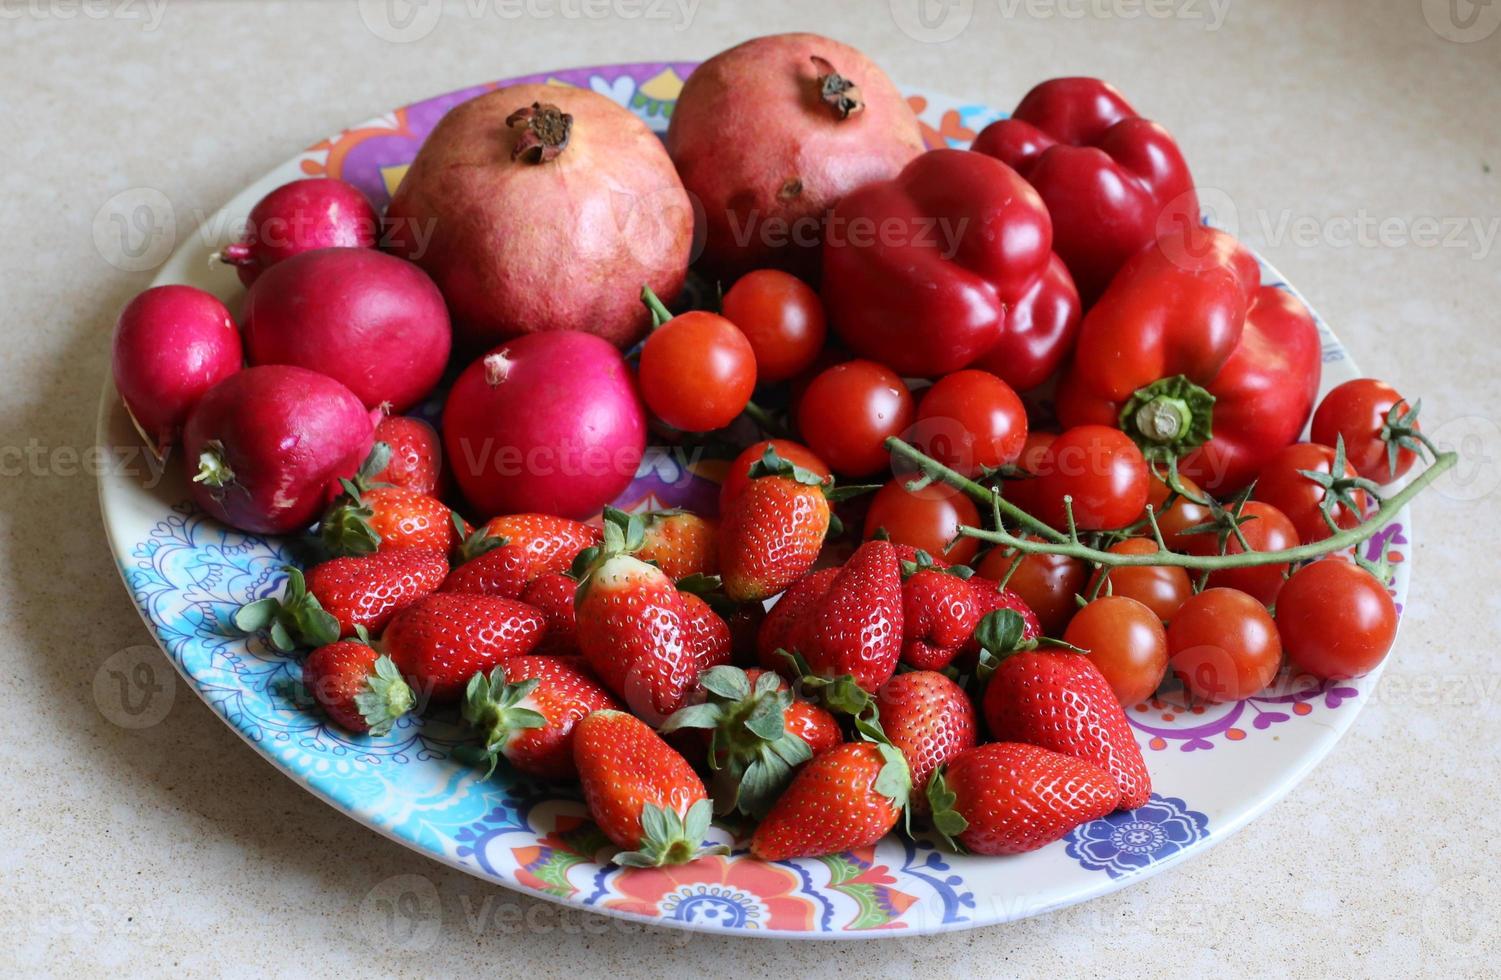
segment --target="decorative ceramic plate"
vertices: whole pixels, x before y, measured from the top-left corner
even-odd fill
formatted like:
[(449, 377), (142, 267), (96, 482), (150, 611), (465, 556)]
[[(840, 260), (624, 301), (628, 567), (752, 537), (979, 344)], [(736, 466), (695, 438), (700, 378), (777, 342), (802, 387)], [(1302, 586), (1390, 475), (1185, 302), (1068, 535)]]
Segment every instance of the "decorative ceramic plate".
[[(299, 674), (297, 663), (235, 633), (229, 622), (238, 605), (279, 591), (290, 554), (284, 541), (235, 533), (192, 509), (177, 465), (152, 488), (138, 476), (106, 474), (99, 488), (104, 522), (126, 586), (165, 653), (200, 697), (254, 748), (298, 783), (371, 828), (453, 867), (533, 895), (606, 913), (686, 928), (743, 935), (842, 938), (938, 932), (1008, 921), (1090, 899), (1178, 863), (1232, 833), (1280, 798), (1324, 756), (1353, 721), (1378, 676), (1218, 705), (1186, 707), (1169, 697), (1132, 706), (1127, 711), (1145, 751), (1156, 791), (1147, 806), (1082, 825), (1061, 841), (1018, 858), (956, 857), (923, 836), (912, 842), (893, 834), (872, 849), (773, 864), (751, 859), (741, 841), (732, 854), (665, 870), (624, 870), (599, 860), (609, 851), (576, 795), (517, 777), (503, 768), (489, 779), (449, 758), (462, 736), (452, 719), (405, 719), (385, 738), (352, 737), (290, 702), (288, 686)], [(243, 292), (231, 268), (211, 266), (207, 256), (230, 240), (256, 200), (281, 183), (308, 176), (342, 177), (384, 205), (429, 131), (449, 108), (506, 82), (434, 97), (356, 126), (302, 152), (247, 188), (202, 226), (220, 235), (192, 235), (164, 265), (156, 283), (192, 283), (236, 305)], [(647, 63), (579, 69), (512, 80), (591, 88), (627, 107), (655, 131), (663, 132), (690, 63)], [(685, 465), (668, 454), (649, 453), (620, 507), (681, 506), (712, 514), (717, 496), (713, 464)], [(909, 95), (930, 146), (965, 146), (982, 127), (1002, 115), (992, 108), (928, 93)], [(1400, 605), (1408, 588), (1412, 532), (1405, 512), (1362, 547), (1395, 563), (1395, 595)], [(135, 446), (136, 438), (112, 387), (105, 387), (97, 436), (105, 447)], [(1325, 388), (1358, 375), (1341, 345), (1321, 321)], [(1267, 282), (1284, 281), (1273, 269), (1262, 267)]]

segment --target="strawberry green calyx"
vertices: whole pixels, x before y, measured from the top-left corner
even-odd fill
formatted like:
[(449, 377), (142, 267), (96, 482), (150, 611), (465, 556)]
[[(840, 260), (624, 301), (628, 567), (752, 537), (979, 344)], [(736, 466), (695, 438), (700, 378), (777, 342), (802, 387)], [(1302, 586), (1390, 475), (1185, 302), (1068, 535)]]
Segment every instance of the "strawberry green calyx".
[(376, 442), (353, 478), (339, 480), (344, 492), (327, 511), (320, 522), (319, 533), (321, 539), (330, 552), (337, 556), (354, 556), (371, 554), (378, 550), (381, 540), (379, 533), (367, 522), (375, 513), (363, 500), (363, 493), (375, 487), (389, 485), (373, 479), (389, 465), (392, 454), (391, 446), (384, 442)]
[(807, 698), (835, 714), (847, 716), (858, 721), (863, 718), (875, 723), (877, 709), (874, 699), (850, 674), (827, 677), (813, 673), (811, 668), (799, 652), (780, 649), (775, 654), (789, 663), (798, 678), (798, 687)]
[(450, 519), (458, 538), (462, 542), (459, 547), (458, 564), (470, 561), (498, 548), (510, 544), (509, 537), (494, 535), (488, 532), (483, 525), (471, 532), (466, 529), (463, 518), (456, 512), (450, 512)]
[(479, 671), (468, 682), (462, 707), (462, 716), (467, 723), (481, 734), (484, 744), (482, 761), (488, 761), (487, 777), (493, 773), (505, 745), (516, 732), (544, 727), (548, 721), (543, 714), (522, 704), (540, 684), (540, 680), (533, 678), (515, 684), (508, 682), (503, 665), (498, 665), (487, 677)]
[(583, 584), (593, 572), (609, 558), (636, 553), (645, 543), (645, 523), (640, 515), (627, 513), (612, 507), (606, 507), (603, 514), (603, 537), (601, 543), (585, 549), (575, 558), (570, 574)]
[(648, 803), (643, 806), (641, 817), (642, 835), (638, 850), (618, 852), (612, 860), (622, 867), (645, 868), (684, 864), (705, 856), (729, 854), (731, 849), (725, 844), (705, 845), (704, 838), (708, 831), (712, 816), (711, 801), (704, 799), (696, 802), (683, 814)]
[(412, 710), (415, 704), (414, 694), (389, 656), (382, 655), (375, 661), (373, 674), (367, 679), (366, 689), (355, 696), (354, 701), (356, 708), (369, 726), (369, 734), (373, 736), (383, 736), (389, 733), (395, 722)]
[(949, 788), (944, 775), (944, 767), (940, 766), (930, 779), (926, 789), (926, 794), (931, 810), (931, 821), (934, 829), (950, 849), (958, 853), (963, 853), (964, 849), (956, 840), (957, 836), (965, 831), (969, 825), (968, 820), (954, 808), (957, 798), (956, 794)]
[(902, 753), (887, 741), (883, 732), (879, 740), (871, 739), (882, 756), (885, 762), (871, 786), (875, 791), (888, 799), (893, 806), (910, 815), (908, 807), (912, 787), (910, 769)]
[(266, 632), (272, 647), (281, 652), (290, 652), (300, 647), (321, 647), (335, 642), (340, 638), (341, 628), (337, 619), (322, 608), (316, 597), (307, 591), (305, 579), (301, 570), (291, 565), (283, 567), (288, 574), (287, 584), (282, 598), (265, 598), (245, 604), (234, 614), (233, 621), (237, 628), (247, 634)]
[(752, 464), (747, 472), (751, 480), (767, 477), (783, 477), (808, 486), (820, 487), (826, 498), (833, 504), (879, 489), (878, 484), (862, 485), (836, 486), (832, 478), (825, 478), (780, 456), (772, 445), (768, 445), (761, 458)]
[(755, 819), (763, 818), (792, 777), (794, 768), (812, 757), (811, 748), (803, 738), (786, 729), (786, 715), (794, 696), (777, 674), (764, 672), (752, 683), (744, 670), (730, 666), (717, 666), (700, 675), (700, 684), (709, 697), (704, 703), (685, 707), (669, 717), (659, 730), (665, 733), (688, 727), (710, 731), (709, 760), (712, 773), (710, 791), (716, 815), (726, 815), (736, 810)]
[(193, 482), (200, 483), (217, 489), (225, 487), (234, 481), (235, 475), (225, 459), (225, 448), (222, 442), (210, 439), (205, 445), (199, 456), (198, 469), (192, 478)]

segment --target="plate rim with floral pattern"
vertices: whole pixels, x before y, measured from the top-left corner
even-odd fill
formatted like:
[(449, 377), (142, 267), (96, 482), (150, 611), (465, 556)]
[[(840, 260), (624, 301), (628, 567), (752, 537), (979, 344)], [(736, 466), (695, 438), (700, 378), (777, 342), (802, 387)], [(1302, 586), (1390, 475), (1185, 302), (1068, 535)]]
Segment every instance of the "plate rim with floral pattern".
[[(742, 839), (731, 854), (675, 869), (628, 871), (601, 863), (607, 844), (587, 820), (577, 796), (502, 773), (488, 781), (447, 757), (463, 736), (452, 718), (405, 721), (385, 739), (349, 736), (290, 702), (296, 664), (233, 632), (227, 620), (238, 603), (276, 592), (291, 553), (285, 542), (229, 531), (189, 507), (182, 477), (175, 470), (149, 488), (139, 474), (106, 467), (99, 486), (103, 522), (123, 580), (154, 637), (190, 687), (251, 746), (303, 787), (378, 832), (452, 867), (547, 900), (650, 923), (726, 934), (799, 938), (862, 938), (935, 933), (1014, 920), (1087, 900), (1172, 866), (1229, 836), (1295, 786), (1350, 726), (1379, 676), (1275, 693), (1228, 705), (1187, 709), (1169, 697), (1130, 707), (1129, 714), (1148, 758), (1157, 791), (1145, 807), (1089, 823), (1039, 852), (1008, 858), (959, 856), (937, 849), (931, 835), (890, 836), (875, 847), (828, 857), (767, 864), (750, 858)], [(335, 176), (355, 183), (383, 205), (426, 133), (452, 105), (507, 83), (536, 82), (587, 87), (616, 100), (661, 133), (691, 62), (652, 62), (576, 68), (486, 84), (424, 100), (352, 127), (303, 151), (247, 187), (175, 249), (153, 284), (186, 283), (212, 291), (235, 307), (242, 291), (231, 269), (211, 267), (207, 256), (229, 242), (256, 200), (276, 185), (305, 176)], [(652, 452), (619, 504), (634, 507), (665, 505), (712, 508), (721, 464)], [(908, 91), (930, 146), (966, 146), (980, 128), (1004, 114), (977, 102)], [(1411, 515), (1405, 510), (1367, 546), (1367, 553), (1396, 559), (1394, 593), (1399, 605), (1408, 593), (1412, 548)], [(98, 417), (98, 442), (103, 447), (134, 446), (135, 435), (110, 383), (106, 382)], [(1323, 389), (1358, 375), (1342, 345), (1319, 318), (1324, 354)], [(1263, 263), (1263, 277), (1291, 290), (1279, 273)]]

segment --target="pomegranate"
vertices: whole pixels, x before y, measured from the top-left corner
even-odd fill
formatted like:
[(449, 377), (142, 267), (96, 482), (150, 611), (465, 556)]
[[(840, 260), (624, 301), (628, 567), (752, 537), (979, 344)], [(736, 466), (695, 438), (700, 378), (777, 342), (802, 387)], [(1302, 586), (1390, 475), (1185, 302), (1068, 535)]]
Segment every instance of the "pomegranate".
[(508, 338), (540, 331), (575, 330), (593, 333), (622, 348), (636, 342), (649, 326), (649, 315), (637, 300), (643, 283), (669, 302), (681, 291), (690, 257), (694, 219), (688, 197), (659, 140), (629, 111), (590, 90), (546, 85), (516, 85), (481, 96), (453, 108), (430, 134), (399, 186), (387, 212), (391, 249), (427, 269), (449, 302), (460, 342), (479, 351)]
[(864, 184), (892, 179), (925, 148), (916, 116), (886, 75), (858, 50), (820, 35), (801, 33), (755, 38), (704, 61), (689, 77), (674, 108), (666, 144), (687, 189), (702, 205), (707, 233), (701, 267), (712, 276), (730, 279), (754, 268), (777, 267), (816, 281), (827, 214), (846, 193)]

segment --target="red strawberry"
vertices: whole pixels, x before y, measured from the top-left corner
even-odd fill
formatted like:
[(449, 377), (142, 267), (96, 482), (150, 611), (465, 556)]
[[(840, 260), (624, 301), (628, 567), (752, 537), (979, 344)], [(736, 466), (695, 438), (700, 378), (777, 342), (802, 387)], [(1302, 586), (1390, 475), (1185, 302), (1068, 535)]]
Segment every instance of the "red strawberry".
[(1082, 823), (1103, 817), (1113, 810), (1120, 795), (1114, 779), (1097, 767), (1072, 757), (1024, 743), (1002, 742), (981, 745), (963, 752), (932, 778), (927, 791), (935, 828), (951, 843), (981, 855), (1005, 855), (1031, 851), (1058, 840)]
[(320, 647), (312, 652), (303, 664), (302, 683), (333, 721), (351, 732), (382, 736), (388, 733), (396, 721), (413, 708), (414, 698), (411, 690), (390, 658), (382, 656), (364, 642), (347, 640)]
[(448, 563), (442, 551), (414, 548), (378, 553), (374, 555), (334, 559), (317, 566), (307, 573), (307, 590), (339, 623), (341, 637), (353, 636), (358, 625), (378, 635), (400, 610), (436, 590), (448, 572)]
[(716, 545), (718, 522), (682, 510), (666, 510), (645, 515), (643, 542), (635, 554), (640, 559), (656, 564), (670, 578), (677, 581), (696, 575), (712, 576), (718, 573), (718, 559)]
[(519, 598), (526, 588), (530, 565), (530, 558), (525, 549), (515, 544), (501, 544), (465, 560), (451, 571), (441, 585), (440, 591), (455, 593), (496, 596), (513, 599)]
[(575, 610), (578, 645), (586, 661), (609, 689), (622, 698), (635, 714), (657, 724), (681, 706), (697, 680), (699, 650), (695, 648), (682, 595), (661, 570), (626, 554), (609, 556), (589, 572), (580, 588)]
[(849, 675), (866, 691), (875, 691), (893, 675), (901, 651), (902, 629), (901, 583), (899, 565), (894, 548), (887, 541), (873, 540), (863, 543), (840, 570), (822, 599), (805, 611), (791, 630), (792, 645), (802, 656), (813, 674), (828, 678)]
[(718, 615), (702, 597), (695, 593), (679, 590), (687, 639), (699, 671), (730, 663), (733, 639), (728, 623)]
[(712, 795), (717, 813), (726, 814), (736, 809), (753, 818), (762, 818), (791, 779), (797, 766), (843, 740), (836, 718), (823, 709), (793, 697), (785, 680), (775, 673), (721, 666), (705, 671), (699, 679), (707, 700), (679, 710), (663, 724), (661, 731), (706, 730), (709, 734), (706, 748), (713, 777)]
[(996, 740), (1026, 742), (1091, 763), (1108, 773), (1119, 787), (1118, 808), (1133, 809), (1146, 803), (1151, 793), (1151, 780), (1138, 745), (1120, 703), (1102, 674), (1088, 657), (1074, 652), (1048, 652), (1024, 649), (1017, 652), (993, 651), (1001, 658), (984, 693), (982, 708), (991, 736)]
[(434, 593), (406, 608), (392, 620), (383, 637), (383, 647), (413, 687), (438, 704), (456, 701), (475, 672), (486, 672), (507, 659), (531, 653), (545, 629), (545, 618), (538, 610), (516, 601), (496, 597)]
[(477, 672), (467, 685), (463, 707), (463, 718), (481, 733), (492, 772), (497, 759), (502, 756), (517, 770), (545, 779), (575, 778), (578, 772), (573, 759), (573, 736), (577, 723), (591, 712), (622, 707), (596, 680), (576, 658), (516, 656), (495, 667), (488, 676)]
[(781, 672), (790, 669), (785, 659), (778, 656), (777, 650), (792, 650), (792, 630), (806, 613), (820, 602), (839, 573), (839, 568), (831, 567), (810, 572), (789, 587), (767, 613), (759, 629), (757, 639), (757, 661), (765, 668)]
[(782, 459), (769, 445), (763, 458), (750, 468), (751, 480), (723, 514), (719, 537), (719, 566), (726, 594), (737, 602), (763, 600), (784, 590), (808, 571), (818, 556), (830, 526), (831, 514), (826, 484), (815, 474)]
[(624, 867), (650, 867), (686, 863), (704, 855), (728, 853), (726, 845), (702, 846), (712, 816), (704, 786), (687, 761), (642, 721), (621, 711), (606, 710), (590, 713), (575, 727), (573, 753), (589, 815), (611, 841), (626, 850), (612, 859)]
[(546, 631), (537, 649), (536, 653), (558, 656), (578, 654), (574, 605), (579, 582), (564, 573), (546, 573), (533, 580), (521, 595), (522, 601), (542, 612), (547, 622)]
[(749, 850), (755, 857), (770, 861), (819, 856), (875, 844), (895, 826), (908, 800), (911, 779), (901, 753), (889, 745), (864, 741), (840, 744), (806, 762), (754, 832)]
[(940, 670), (947, 666), (971, 638), (982, 616), (982, 599), (977, 588), (963, 578), (935, 568), (920, 568), (905, 580), (902, 587), (904, 631), (901, 661), (920, 670)]
[[(964, 690), (946, 675), (932, 671), (921, 670), (897, 674), (876, 692), (875, 700), (880, 724), (887, 738), (903, 755), (911, 771), (912, 784), (916, 787), (925, 787), (930, 776), (936, 769), (976, 743), (976, 721), (974, 708)], [(926, 810), (926, 798), (920, 793), (913, 796), (913, 806), (919, 810)]]
[(599, 543), (601, 539), (600, 529), (584, 523), (552, 515), (527, 513), (494, 517), (482, 526), (480, 535), (501, 539), (506, 543), (524, 548), (531, 560), (528, 583), (543, 574), (568, 571), (579, 552)]
[(442, 452), (439, 436), (430, 424), (418, 418), (407, 416), (390, 416), (382, 419), (375, 429), (375, 440), (389, 447), (390, 455), (384, 466), (372, 475), (371, 482), (399, 486), (421, 494), (436, 496), (440, 481)]
[(405, 548), (427, 548), (449, 553), (462, 539), (449, 508), (436, 498), (398, 486), (378, 486), (367, 489), (357, 481), (343, 481), (345, 492), (324, 515), (319, 532), (325, 545), (336, 555), (354, 555)]

